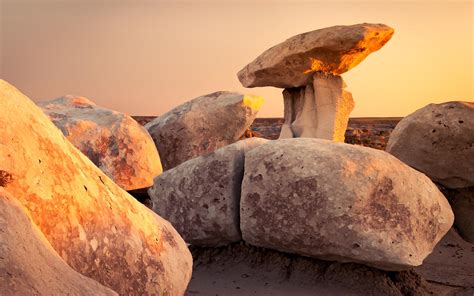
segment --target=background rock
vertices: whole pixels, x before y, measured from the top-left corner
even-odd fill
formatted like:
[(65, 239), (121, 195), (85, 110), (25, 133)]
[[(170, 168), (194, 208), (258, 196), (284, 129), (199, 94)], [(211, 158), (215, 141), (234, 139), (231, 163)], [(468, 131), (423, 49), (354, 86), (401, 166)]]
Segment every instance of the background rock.
[(16, 200), (10, 197), (0, 187), (0, 294), (5, 295), (103, 295), (118, 295), (118, 294), (94, 281), (76, 272), (61, 259), (35, 224), (31, 221), (25, 208)]
[(0, 186), (17, 199), (29, 212), (31, 218), (44, 234), (55, 250), (73, 269), (95, 280), (122, 295), (142, 295), (146, 294), (167, 295), (179, 295), (183, 294), (191, 276), (192, 259), (185, 243), (169, 223), (142, 205), (113, 182), (85, 156), (69, 142), (49, 119), (36, 105), (7, 82), (0, 80), (0, 129), (2, 136), (0, 140)]
[(149, 191), (150, 196), (154, 204), (153, 209), (172, 224), (182, 236), (186, 242), (193, 245), (220, 246), (241, 240), (239, 220), (239, 215), (241, 188), (244, 166), (244, 154), (251, 149), (267, 142), (267, 140), (259, 138), (249, 138), (219, 149), (207, 155), (189, 160), (155, 178), (154, 185)]
[(400, 121), (391, 134), (386, 150), (410, 166), (424, 173), (434, 181), (450, 188), (458, 188), (474, 186), (474, 102), (447, 102), (440, 104), (430, 104), (409, 115)]
[(181, 105), (149, 122), (145, 126), (151, 135), (160, 153), (164, 170), (170, 169), (192, 158), (206, 154), (237, 141), (242, 136), (253, 121), (263, 102), (263, 98), (230, 92), (220, 91), (196, 98), (186, 103)]
[(410, 168), (386, 152), (344, 144), (337, 144), (323, 140), (299, 138), (274, 141), (247, 152), (242, 188), (241, 209), (241, 228), (243, 239), (250, 244), (330, 260), (360, 262), (383, 269), (394, 270), (420, 265), (436, 244), (450, 228), (454, 218), (448, 202), (431, 181), (424, 175)]
[(132, 118), (122, 113), (99, 107), (86, 98), (68, 95), (60, 98), (38, 104), (65, 136), (70, 141), (110, 178), (125, 190), (132, 190), (152, 186), (153, 178), (163, 172), (158, 152), (148, 132)]

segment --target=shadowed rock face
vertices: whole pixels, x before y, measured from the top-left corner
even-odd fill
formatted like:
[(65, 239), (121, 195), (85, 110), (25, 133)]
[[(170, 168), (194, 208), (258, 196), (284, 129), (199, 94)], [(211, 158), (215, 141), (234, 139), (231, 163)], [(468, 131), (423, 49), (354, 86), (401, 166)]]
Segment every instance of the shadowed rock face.
[(0, 187), (0, 291), (4, 295), (119, 295), (95, 281), (76, 272), (61, 259), (38, 228), (31, 220), (26, 210), (17, 200), (10, 197)]
[(68, 95), (60, 98), (38, 104), (65, 136), (70, 141), (110, 178), (125, 190), (131, 190), (148, 187), (153, 184), (153, 178), (163, 172), (158, 152), (148, 132), (132, 118), (122, 113), (99, 107), (86, 98)]
[(424, 175), (410, 168), (389, 154), (378, 150), (314, 139), (300, 138), (273, 141), (249, 151), (246, 156), (241, 201), (241, 228), (243, 239), (250, 244), (323, 259), (347, 262), (357, 262), (388, 270), (398, 270), (419, 265), (452, 225), (454, 217), (448, 202), (434, 184)]
[(312, 82), (312, 75), (317, 71), (329, 74), (339, 75), (346, 72), (360, 63), (371, 53), (378, 50), (390, 40), (394, 32), (392, 28), (382, 24), (365, 24), (346, 26), (334, 26), (297, 35), (267, 50), (240, 71), (237, 76), (244, 87), (251, 87), (272, 86), (282, 88), (290, 88), (308, 85)]
[(185, 103), (162, 115), (145, 125), (152, 137), (160, 153), (164, 170), (170, 169), (188, 160), (211, 152), (217, 149), (238, 141), (254, 120), (258, 111), (263, 103), (263, 98), (259, 97), (230, 92), (221, 91), (202, 96)]
[(424, 173), (434, 181), (450, 188), (460, 188), (474, 186), (474, 102), (453, 101), (440, 104), (430, 104), (403, 118), (394, 129), (385, 150), (412, 167)]
[(261, 138), (249, 138), (219, 149), (207, 155), (189, 160), (155, 178), (154, 185), (149, 191), (153, 204), (154, 211), (169, 221), (183, 237), (186, 242), (193, 245), (210, 246), (220, 246), (241, 240), (239, 220), (239, 215), (241, 188), (244, 166), (244, 156), (246, 152), (269, 141)]
[(0, 170), (4, 172), (1, 176), (9, 176), (2, 181), (2, 187), (22, 204), (29, 212), (31, 218), (43, 233), (54, 249), (72, 268), (123, 295), (183, 295), (191, 275), (192, 259), (185, 243), (169, 223), (142, 205), (113, 182), (85, 156), (69, 142), (49, 119), (36, 105), (7, 82), (0, 80), (0, 128), (2, 137), (0, 139)]

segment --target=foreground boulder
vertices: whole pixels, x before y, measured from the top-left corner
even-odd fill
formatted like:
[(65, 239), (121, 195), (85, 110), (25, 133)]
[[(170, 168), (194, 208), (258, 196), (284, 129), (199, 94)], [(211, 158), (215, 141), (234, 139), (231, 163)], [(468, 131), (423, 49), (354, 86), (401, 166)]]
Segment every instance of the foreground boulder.
[(122, 113), (99, 107), (89, 100), (83, 97), (73, 96), (68, 95), (54, 100), (38, 103), (43, 110), (70, 141), (110, 178), (125, 190), (131, 190), (148, 187), (153, 184), (153, 178), (163, 172), (158, 152), (150, 136), (145, 129), (132, 118)]
[(33, 221), (44, 234), (54, 249), (72, 268), (123, 295), (183, 295), (191, 275), (192, 259), (185, 243), (169, 223), (142, 205), (118, 186), (67, 140), (43, 112), (36, 105), (7, 82), (0, 80), (0, 128), (2, 136), (0, 140), (0, 186), (17, 199), (29, 212)]
[(0, 187), (0, 292), (4, 295), (118, 295), (118, 294), (94, 281), (76, 272), (61, 259), (35, 224), (30, 219), (24, 207), (16, 200), (10, 197)]
[(250, 244), (328, 260), (363, 263), (386, 270), (398, 270), (419, 265), (453, 224), (453, 214), (448, 202), (434, 184), (424, 175), (410, 168), (389, 154), (378, 150), (322, 140), (302, 138), (273, 141), (249, 151), (246, 156), (241, 201), (241, 228), (243, 239)]
[(283, 88), (285, 122), (282, 127), (280, 138), (306, 137), (323, 138), (343, 142), (350, 112), (354, 109), (354, 104), (351, 93), (344, 90), (346, 84), (339, 75), (349, 70), (357, 65), (373, 52), (378, 50), (390, 40), (394, 32), (392, 28), (382, 24), (369, 24), (366, 23), (348, 26), (334, 26), (297, 35), (267, 50), (240, 71), (237, 76), (244, 87), (252, 87), (271, 86)]
[(430, 104), (409, 115), (400, 121), (391, 134), (387, 146), (386, 151), (390, 153), (412, 167), (424, 173), (434, 181), (450, 188), (460, 188), (474, 186), (474, 102), (466, 102), (455, 101), (438, 104)]
[(153, 202), (153, 210), (172, 223), (188, 244), (205, 246), (221, 246), (241, 240), (239, 217), (241, 186), (244, 168), (244, 156), (246, 152), (269, 141), (261, 138), (249, 138), (219, 149), (210, 154), (189, 160), (155, 178), (154, 186), (148, 191)]
[(198, 156), (204, 155), (224, 146), (234, 143), (240, 138), (250, 126), (263, 102), (263, 98), (231, 92), (220, 91), (196, 98), (156, 118), (145, 126), (151, 135), (160, 153), (164, 170), (170, 169), (188, 160)]

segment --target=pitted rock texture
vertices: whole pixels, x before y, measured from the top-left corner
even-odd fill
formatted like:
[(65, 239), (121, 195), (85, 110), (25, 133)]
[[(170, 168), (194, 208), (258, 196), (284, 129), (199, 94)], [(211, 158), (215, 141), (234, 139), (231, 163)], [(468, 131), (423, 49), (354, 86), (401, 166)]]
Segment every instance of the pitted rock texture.
[(39, 229), (31, 220), (25, 208), (15, 199), (10, 196), (0, 187), (0, 294), (5, 295), (103, 295), (119, 295), (95, 281), (80, 274), (67, 265), (54, 250)]
[(170, 222), (182, 236), (188, 244), (204, 246), (221, 246), (241, 240), (239, 216), (241, 185), (243, 174), (245, 153), (250, 150), (269, 141), (259, 138), (249, 138), (219, 149), (207, 155), (189, 160), (155, 178), (154, 185), (149, 191), (153, 204), (154, 211)]
[(392, 28), (382, 24), (369, 24), (365, 23), (348, 26), (334, 26), (297, 35), (267, 50), (240, 71), (237, 76), (244, 87), (251, 87), (272, 86), (282, 88), (290, 88), (304, 86), (310, 84), (314, 73), (318, 71), (338, 75), (346, 72), (360, 63), (371, 53), (378, 50), (390, 40), (394, 32)]
[(434, 181), (450, 188), (460, 188), (474, 186), (474, 102), (453, 101), (439, 104), (430, 104), (422, 108), (402, 119), (395, 128), (390, 136), (387, 146), (386, 151), (390, 153), (412, 167), (424, 173)]
[(239, 140), (254, 120), (258, 111), (263, 103), (263, 98), (256, 96), (245, 95), (232, 92), (220, 91), (193, 99), (156, 118), (145, 126), (151, 135), (160, 153), (164, 170), (170, 169), (188, 160), (211, 152), (217, 149), (233, 143)]
[(250, 244), (328, 260), (363, 263), (386, 270), (399, 270), (419, 265), (453, 224), (454, 217), (448, 202), (434, 184), (424, 175), (410, 168), (389, 154), (378, 150), (322, 140), (306, 138), (273, 141), (249, 151), (246, 156), (241, 201), (241, 228), (243, 239)]
[(129, 116), (119, 112), (99, 107), (86, 98), (68, 95), (60, 98), (38, 104), (53, 122), (74, 145), (119, 186), (126, 190), (131, 190), (148, 187), (153, 184), (153, 178), (163, 172), (158, 151), (146, 129)]
[(29, 212), (31, 218), (43, 233), (57, 253), (75, 270), (95, 280), (122, 295), (183, 295), (190, 278), (192, 266), (192, 258), (184, 241), (169, 223), (142, 205), (109, 178), (84, 155), (68, 141), (44, 113), (31, 101), (14, 87), (0, 79), (0, 128), (2, 137), (0, 139), (0, 170), (9, 177), (7, 182), (2, 182), (2, 187), (20, 202)]

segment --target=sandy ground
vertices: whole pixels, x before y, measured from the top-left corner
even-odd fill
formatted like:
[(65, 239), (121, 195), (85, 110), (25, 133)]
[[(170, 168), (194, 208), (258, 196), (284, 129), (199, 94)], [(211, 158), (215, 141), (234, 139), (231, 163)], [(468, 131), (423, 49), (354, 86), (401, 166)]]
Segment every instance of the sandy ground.
[(289, 295), (293, 296), (314, 295), (465, 295), (474, 296), (474, 244), (467, 243), (452, 230), (440, 243), (422, 266), (408, 272), (385, 272), (358, 264), (345, 264), (300, 257), (292, 255), (250, 246), (241, 243), (222, 248), (203, 248), (191, 247), (195, 259), (193, 276), (186, 295), (190, 296), (195, 295), (229, 296), (266, 295), (278, 296)]

